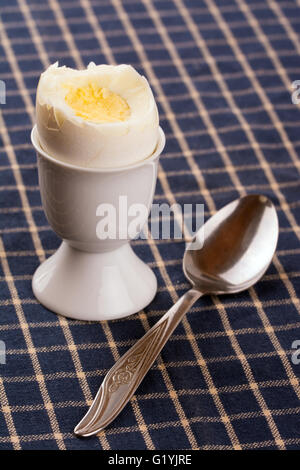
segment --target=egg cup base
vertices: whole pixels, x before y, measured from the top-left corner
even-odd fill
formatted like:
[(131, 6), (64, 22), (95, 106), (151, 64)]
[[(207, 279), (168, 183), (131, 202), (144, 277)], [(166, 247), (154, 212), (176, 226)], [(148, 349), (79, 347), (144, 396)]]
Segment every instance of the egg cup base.
[(144, 262), (139, 259), (132, 249), (129, 243), (125, 243), (120, 247), (110, 252), (92, 253), (78, 250), (63, 241), (58, 250), (38, 267), (33, 277), (32, 284), (34, 295), (40, 303), (53, 312), (72, 319), (91, 321), (103, 321), (117, 319), (131, 315), (145, 308), (153, 299), (157, 290), (157, 281), (153, 272)]

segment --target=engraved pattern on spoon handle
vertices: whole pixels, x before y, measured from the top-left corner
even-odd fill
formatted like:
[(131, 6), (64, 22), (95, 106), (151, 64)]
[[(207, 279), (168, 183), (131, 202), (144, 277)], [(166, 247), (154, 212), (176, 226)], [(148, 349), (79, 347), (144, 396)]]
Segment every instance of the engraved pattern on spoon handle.
[(75, 434), (83, 436), (89, 436), (95, 434), (104, 428), (113, 421), (126, 405), (147, 373), (172, 333), (185, 314), (202, 294), (201, 292), (195, 289), (189, 289), (174, 305), (146, 334), (119, 359), (106, 375), (98, 392), (90, 408), (87, 413), (74, 430)]

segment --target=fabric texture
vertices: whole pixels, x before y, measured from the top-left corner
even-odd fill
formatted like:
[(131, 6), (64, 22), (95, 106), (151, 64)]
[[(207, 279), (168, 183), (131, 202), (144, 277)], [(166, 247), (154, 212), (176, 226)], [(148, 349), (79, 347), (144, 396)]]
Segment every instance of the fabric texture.
[[(300, 172), (299, 107), (291, 102), (292, 82), (300, 78), (300, 1), (192, 0), (1, 0), (0, 47), (0, 79), (6, 83), (6, 104), (0, 104), (0, 340), (6, 344), (6, 364), (0, 364), (0, 449), (300, 449), (300, 443), (300, 364), (292, 361), (293, 343), (300, 339), (299, 266), (300, 211), (299, 194)], [(125, 319), (106, 323), (72, 321), (53, 314), (35, 300), (31, 287), (32, 276), (39, 263), (56, 251), (60, 241), (48, 224), (41, 205), (35, 153), (30, 141), (30, 132), (35, 120), (34, 110), (35, 92), (40, 72), (57, 60), (62, 64), (80, 68), (92, 61), (99, 63), (130, 63), (149, 79), (159, 107), (161, 125), (168, 140), (160, 162), (155, 202), (204, 204), (206, 218), (228, 202), (244, 194), (259, 193), (267, 195), (276, 205), (280, 226), (278, 249), (271, 266), (262, 280), (251, 290), (235, 295), (200, 299), (174, 333), (128, 406), (108, 428), (92, 439), (77, 439), (71, 431), (85, 413), (105, 374), (118, 358), (158, 320), (189, 286), (182, 273), (183, 241), (139, 240), (133, 243), (136, 253), (152, 267), (158, 279), (158, 292), (153, 302), (144, 311)]]

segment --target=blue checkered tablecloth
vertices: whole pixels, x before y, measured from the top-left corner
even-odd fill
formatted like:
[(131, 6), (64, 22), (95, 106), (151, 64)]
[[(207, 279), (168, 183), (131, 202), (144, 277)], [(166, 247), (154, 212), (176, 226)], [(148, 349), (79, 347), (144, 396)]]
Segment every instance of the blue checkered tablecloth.
[[(6, 346), (6, 364), (0, 364), (0, 449), (300, 449), (300, 364), (292, 361), (293, 342), (300, 339), (300, 244), (300, 191), (300, 109), (291, 100), (292, 82), (300, 78), (300, 0), (46, 0), (0, 0), (0, 79), (6, 83), (6, 103), (0, 106), (0, 339)], [(157, 296), (146, 310), (123, 320), (100, 323), (73, 321), (55, 315), (39, 304), (32, 295), (31, 278), (39, 263), (54, 252), (61, 242), (47, 224), (40, 200), (35, 153), (30, 142), (30, 131), (35, 120), (34, 110), (35, 92), (40, 72), (56, 60), (65, 65), (82, 68), (92, 61), (99, 63), (130, 63), (149, 78), (159, 106), (161, 125), (166, 133), (167, 143), (160, 164), (155, 202), (204, 203), (207, 217), (228, 202), (244, 194), (260, 192), (270, 197), (277, 207), (280, 224), (278, 251), (268, 272), (255, 288), (237, 295), (200, 299), (177, 329), (128, 406), (106, 430), (91, 439), (78, 439), (71, 432), (87, 409), (105, 374), (119, 356), (144, 334), (188, 287), (181, 268), (184, 245), (182, 241), (136, 241), (133, 248), (154, 269), (159, 285)]]

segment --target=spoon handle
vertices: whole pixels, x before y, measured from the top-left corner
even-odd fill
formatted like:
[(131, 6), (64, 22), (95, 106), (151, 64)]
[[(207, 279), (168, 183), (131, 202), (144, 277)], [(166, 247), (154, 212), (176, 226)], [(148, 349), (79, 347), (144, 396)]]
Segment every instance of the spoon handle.
[(109, 371), (105, 377), (97, 394), (92, 404), (87, 413), (74, 430), (75, 434), (81, 436), (90, 436), (100, 431), (113, 421), (126, 405), (147, 373), (150, 368), (174, 330), (185, 314), (191, 307), (203, 294), (199, 291), (195, 289), (190, 289), (179, 299), (169, 311), (165, 313), (161, 319), (134, 345), (119, 359)]

